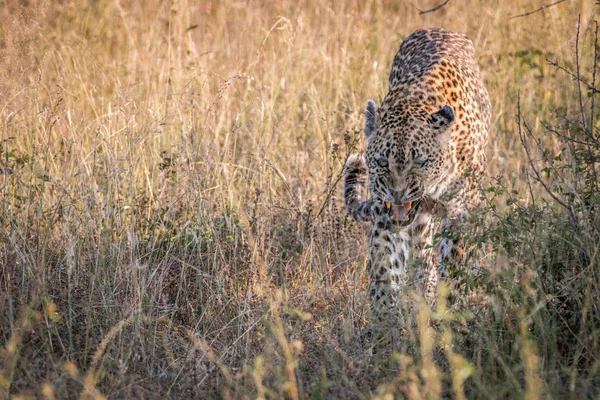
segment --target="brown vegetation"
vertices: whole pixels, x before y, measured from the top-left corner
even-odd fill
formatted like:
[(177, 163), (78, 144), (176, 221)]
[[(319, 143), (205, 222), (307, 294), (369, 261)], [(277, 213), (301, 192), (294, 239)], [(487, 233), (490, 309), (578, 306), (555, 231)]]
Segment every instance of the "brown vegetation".
[[(364, 398), (393, 395), (408, 398), (485, 398), (598, 396), (599, 305), (596, 202), (597, 119), (594, 115), (595, 82), (593, 1), (570, 0), (517, 19), (547, 3), (537, 1), (451, 1), (434, 12), (419, 15), (441, 1), (176, 1), (0, 1), (0, 396), (63, 398), (214, 398)], [(416, 29), (436, 26), (464, 32), (473, 40), (495, 111), (489, 149), (489, 181), (481, 184), (488, 201), (473, 221), (487, 227), (468, 233), (474, 245), (495, 250), (482, 256), (485, 275), (471, 285), (486, 295), (486, 306), (477, 305), (460, 312), (445, 312), (444, 300), (434, 315), (421, 308), (397, 351), (380, 358), (362, 333), (367, 325), (366, 230), (345, 218), (339, 182), (346, 155), (362, 147), (362, 112), (368, 98), (381, 99), (386, 93), (389, 66), (403, 38)], [(523, 127), (518, 129), (515, 116), (519, 96)], [(587, 83), (575, 86), (567, 70)], [(535, 180), (535, 173), (547, 182), (547, 190)], [(578, 14), (582, 23), (576, 44)]]

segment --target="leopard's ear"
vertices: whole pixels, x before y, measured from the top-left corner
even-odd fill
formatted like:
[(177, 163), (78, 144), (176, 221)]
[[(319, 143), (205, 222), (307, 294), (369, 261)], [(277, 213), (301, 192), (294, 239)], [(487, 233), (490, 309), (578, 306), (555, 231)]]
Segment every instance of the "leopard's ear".
[(364, 114), (366, 118), (364, 129), (365, 134), (368, 141), (372, 138), (376, 132), (377, 122), (378, 117), (377, 112), (378, 114), (378, 108), (376, 104), (373, 100), (368, 100)]
[(453, 109), (450, 105), (445, 105), (438, 111), (428, 116), (428, 120), (429, 126), (433, 128), (435, 132), (439, 133), (443, 132), (449, 128), (454, 124), (455, 120), (455, 113)]

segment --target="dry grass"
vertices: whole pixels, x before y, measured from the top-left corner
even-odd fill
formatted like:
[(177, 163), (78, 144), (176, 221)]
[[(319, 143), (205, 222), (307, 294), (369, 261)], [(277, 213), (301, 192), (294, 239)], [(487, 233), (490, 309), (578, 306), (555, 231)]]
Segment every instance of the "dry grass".
[[(389, 66), (403, 38), (418, 28), (439, 26), (466, 33), (473, 40), (493, 105), (494, 117), (489, 152), (489, 173), (528, 191), (523, 172), (527, 166), (516, 129), (515, 116), (518, 89), (522, 108), (535, 131), (553, 109), (567, 115), (578, 107), (567, 79), (546, 61), (557, 60), (572, 68), (576, 16), (581, 13), (583, 42), (595, 7), (591, 1), (568, 1), (523, 18), (509, 18), (543, 6), (543, 1), (452, 1), (434, 13), (419, 15), (417, 8), (432, 8), (438, 1), (397, 2), (209, 1), (28, 1), (0, 1), (0, 396), (63, 398), (200, 397), (247, 398), (364, 398), (394, 394), (411, 398), (522, 397), (598, 394), (595, 377), (599, 363), (584, 353), (598, 349), (596, 336), (584, 339), (580, 347), (546, 349), (529, 329), (544, 301), (523, 308), (512, 282), (491, 293), (500, 305), (488, 314), (512, 332), (512, 336), (460, 314), (437, 313), (438, 328), (428, 327), (425, 309), (416, 314), (415, 327), (391, 357), (371, 356), (371, 343), (357, 336), (367, 324), (365, 229), (345, 219), (338, 182), (346, 155), (361, 145), (362, 110), (368, 98), (383, 99)], [(495, 258), (494, 271), (524, 266), (505, 253)], [(525, 272), (518, 290), (538, 290)], [(548, 139), (549, 147), (561, 145), (556, 138)]]

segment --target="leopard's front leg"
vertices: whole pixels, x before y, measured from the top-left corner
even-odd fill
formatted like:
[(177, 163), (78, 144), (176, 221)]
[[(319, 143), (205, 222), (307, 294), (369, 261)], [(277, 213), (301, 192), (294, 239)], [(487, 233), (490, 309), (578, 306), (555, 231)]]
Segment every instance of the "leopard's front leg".
[(428, 298), (427, 292), (430, 287), (430, 276), (432, 269), (437, 269), (437, 255), (433, 247), (433, 242), (436, 226), (433, 214), (423, 206), (423, 208), (415, 218), (414, 222), (410, 225), (409, 230), (412, 248), (412, 263), (416, 268), (415, 279), (418, 287), (422, 290), (421, 294)]
[(369, 252), (369, 262), (368, 269), (370, 281), (370, 301), (371, 311), (378, 324), (399, 328), (405, 326), (401, 308), (401, 296), (403, 288), (407, 281), (407, 262), (410, 252), (410, 236), (406, 230), (397, 232), (390, 229), (389, 222), (378, 220), (371, 229)]
[(450, 270), (455, 268), (464, 261), (464, 251), (460, 242), (458, 228), (465, 223), (468, 213), (463, 207), (443, 218), (440, 224), (439, 233), (440, 239), (438, 257), (438, 261), (433, 263), (429, 269), (426, 281), (426, 298), (430, 306), (434, 309), (437, 301), (437, 286), (440, 278), (448, 278)]

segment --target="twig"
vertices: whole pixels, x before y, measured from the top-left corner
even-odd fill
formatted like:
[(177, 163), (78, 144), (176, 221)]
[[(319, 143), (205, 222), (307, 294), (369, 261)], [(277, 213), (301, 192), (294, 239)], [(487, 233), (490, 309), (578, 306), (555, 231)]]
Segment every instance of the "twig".
[[(581, 85), (581, 71), (579, 58), (580, 54), (579, 48), (580, 26), (581, 15), (579, 15), (577, 27), (575, 47), (576, 65), (577, 87), (582, 124), (583, 124), (583, 130), (586, 135), (594, 140), (593, 129), (594, 97), (594, 93), (592, 93), (591, 114), (591, 121), (589, 125), (589, 134), (587, 124), (583, 100), (583, 95)], [(592, 192), (595, 192), (595, 188), (596, 176), (594, 156), (590, 145), (588, 142), (587, 147), (591, 171), (591, 178), (590, 180)], [(595, 72), (597, 60), (596, 61), (597, 51), (597, 26), (596, 26), (594, 46), (594, 67), (592, 79), (592, 87), (595, 87)]]
[(324, 210), (331, 196), (336, 189), (337, 184), (345, 174), (343, 168), (342, 170), (334, 180), (332, 184), (331, 184), (321, 205), (318, 211), (315, 215), (315, 220), (319, 217)]
[(575, 48), (576, 64), (576, 74), (578, 94), (580, 109), (581, 116), (584, 127), (584, 131), (586, 127), (586, 118), (584, 110), (583, 101), (582, 89), (580, 84), (581, 80), (580, 68), (579, 57), (579, 45), (580, 27), (580, 23), (581, 17), (579, 14), (578, 19), (576, 34)]
[[(594, 21), (595, 25), (594, 42), (594, 60), (592, 74), (592, 86), (595, 87), (596, 81), (597, 60), (598, 56), (598, 22)], [(590, 131), (589, 136), (595, 139), (594, 136), (594, 125), (595, 103), (595, 98), (594, 93), (592, 93), (591, 100), (590, 127)], [(592, 190), (594, 193), (596, 189), (597, 177), (595, 167), (595, 161), (591, 156), (592, 152), (591, 151), (590, 145), (588, 142), (587, 148), (590, 155), (590, 161), (592, 170), (593, 182), (592, 186)]]
[[(566, 181), (565, 177), (561, 173), (556, 167), (551, 157), (548, 156), (548, 152), (542, 145), (541, 140), (536, 137), (533, 133), (531, 127), (524, 120), (523, 125), (526, 130), (527, 136), (533, 140), (544, 161), (548, 166), (552, 168), (552, 170), (557, 177), (562, 181)], [(572, 142), (568, 142), (571, 152), (575, 152)]]
[(271, 161), (266, 158), (263, 158), (264, 162), (272, 169), (275, 171), (275, 172), (280, 178), (284, 186), (290, 197), (293, 201), (293, 205), (295, 206), (297, 212), (300, 212), (299, 200), (289, 185), (287, 180), (285, 176), (283, 174)]
[[(598, 56), (598, 22), (594, 21), (595, 25), (594, 44), (594, 60), (592, 74), (592, 87), (595, 87), (596, 81), (597, 62)], [(592, 93), (591, 100), (591, 111), (590, 120), (591, 134), (593, 137), (594, 122), (595, 104), (595, 100), (594, 93)]]
[[(424, 10), (418, 9), (419, 11), (419, 15), (422, 15), (427, 13), (434, 12), (446, 5), (450, 0), (445, 0), (444, 2), (433, 8), (428, 10)], [(564, 1), (566, 0), (561, 0)]]
[(549, 59), (545, 60), (551, 65), (566, 73), (575, 79), (579, 79), (579, 81), (585, 85), (592, 93), (600, 93), (600, 89), (598, 89), (593, 86), (589, 83), (582, 79), (577, 77), (578, 76), (574, 74), (556, 62), (553, 61)]
[(567, 0), (560, 0), (550, 4), (546, 5), (540, 8), (530, 12), (525, 13), (520, 15), (514, 16), (508, 19), (510, 20), (522, 17), (528, 16), (535, 13), (545, 9), (561, 3)]
[[(537, 208), (536, 202), (531, 183), (529, 174), (525, 174), (526, 179), (529, 192), (529, 193), (533, 207), (532, 208), (532, 213), (531, 217), (530, 217), (533, 222)], [(536, 236), (538, 235), (534, 235), (533, 237), (535, 243)]]
[(541, 184), (548, 195), (559, 204), (563, 207), (569, 212), (570, 218), (573, 224), (576, 224), (576, 218), (572, 209), (571, 205), (566, 203), (555, 195), (552, 190), (543, 179), (540, 174), (534, 163), (531, 153), (528, 141), (526, 138), (526, 134), (522, 132), (521, 123), (520, 94), (518, 91), (517, 109), (517, 113), (516, 118), (518, 135), (522, 145), (525, 150), (530, 166), (535, 176), (532, 176), (535, 180)]
[(593, 145), (597, 145), (597, 143), (593, 144), (595, 143), (586, 142), (578, 140), (566, 135), (559, 132), (555, 129), (550, 127), (550, 126), (545, 124), (544, 122), (540, 122), (543, 128), (547, 131), (553, 133), (559, 137), (569, 142), (574, 142), (572, 143), (588, 146)]

